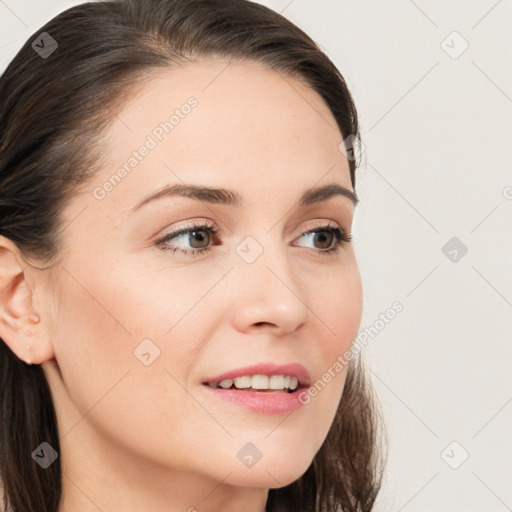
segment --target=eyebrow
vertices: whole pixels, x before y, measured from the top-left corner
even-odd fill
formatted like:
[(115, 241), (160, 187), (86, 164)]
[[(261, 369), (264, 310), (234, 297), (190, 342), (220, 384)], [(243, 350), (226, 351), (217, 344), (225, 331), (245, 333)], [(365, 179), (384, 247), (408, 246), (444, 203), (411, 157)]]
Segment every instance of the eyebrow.
[[(165, 197), (179, 196), (207, 202), (213, 204), (225, 205), (237, 207), (243, 206), (243, 196), (237, 192), (223, 188), (217, 188), (199, 185), (183, 184), (177, 184), (170, 186), (166, 186), (158, 191), (149, 195), (131, 209), (131, 212), (135, 212), (145, 205), (152, 201)], [(348, 198), (355, 207), (360, 202), (356, 193), (338, 184), (333, 183), (325, 186), (307, 189), (303, 193), (298, 203), (299, 207), (302, 207), (321, 202), (337, 196)]]

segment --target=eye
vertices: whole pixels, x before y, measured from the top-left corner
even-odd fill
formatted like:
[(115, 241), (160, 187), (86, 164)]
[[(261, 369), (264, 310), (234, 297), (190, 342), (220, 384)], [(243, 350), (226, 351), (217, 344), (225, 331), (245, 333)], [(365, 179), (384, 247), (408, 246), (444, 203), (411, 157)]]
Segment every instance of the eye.
[[(174, 254), (176, 251), (187, 254), (191, 253), (195, 255), (201, 254), (211, 250), (209, 246), (212, 236), (217, 234), (217, 230), (212, 225), (203, 223), (201, 224), (194, 224), (168, 234), (155, 242), (162, 250), (171, 250)], [(176, 247), (176, 241), (191, 245), (190, 248), (184, 248)], [(172, 240), (174, 241), (172, 245), (167, 244)]]
[(337, 226), (331, 223), (329, 224), (305, 231), (300, 238), (307, 237), (315, 244), (320, 244), (320, 249), (313, 247), (318, 253), (327, 254), (334, 254), (338, 252), (339, 246), (343, 243), (350, 243), (352, 240), (352, 235), (346, 232)]

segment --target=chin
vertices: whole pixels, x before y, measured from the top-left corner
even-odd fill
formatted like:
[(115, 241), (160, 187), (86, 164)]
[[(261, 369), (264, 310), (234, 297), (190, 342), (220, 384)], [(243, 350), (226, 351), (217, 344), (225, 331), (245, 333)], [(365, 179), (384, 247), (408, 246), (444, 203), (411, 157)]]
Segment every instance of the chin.
[(297, 457), (293, 457), (280, 456), (279, 451), (276, 455), (276, 460), (269, 460), (265, 461), (261, 459), (250, 468), (238, 467), (229, 476), (224, 483), (237, 486), (261, 488), (279, 488), (287, 486), (300, 478), (307, 470), (310, 466), (312, 462), (311, 458), (298, 459)]

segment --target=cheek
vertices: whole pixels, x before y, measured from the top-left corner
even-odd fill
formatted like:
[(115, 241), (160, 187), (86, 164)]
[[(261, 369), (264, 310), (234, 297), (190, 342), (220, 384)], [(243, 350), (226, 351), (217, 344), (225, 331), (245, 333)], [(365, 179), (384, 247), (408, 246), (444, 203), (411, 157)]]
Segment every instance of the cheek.
[[(142, 456), (161, 453), (163, 439), (175, 453), (180, 453), (179, 436), (169, 436), (169, 432), (188, 429), (185, 419), (202, 417), (205, 413), (183, 388), (194, 359), (195, 349), (192, 338), (185, 344), (186, 335), (178, 322), (183, 315), (180, 307), (177, 315), (172, 313), (172, 304), (166, 303), (165, 297), (128, 284), (126, 278), (115, 283), (117, 277), (110, 274), (110, 282), (89, 279), (87, 292), (72, 279), (65, 283), (61, 306), (53, 327), (56, 358), (61, 371), (65, 392), (57, 397), (64, 416), (63, 432), (71, 432), (66, 442), (78, 441), (91, 426), (106, 439)], [(177, 327), (164, 338), (161, 334), (177, 323)], [(84, 278), (75, 273), (76, 280)], [(201, 436), (201, 431), (196, 431), (195, 436)], [(149, 428), (153, 435), (147, 436)]]
[(319, 364), (315, 365), (323, 372), (317, 376), (304, 400), (309, 400), (307, 407), (311, 406), (315, 412), (314, 416), (319, 419), (316, 424), (319, 439), (322, 443), (334, 419), (344, 388), (348, 364), (350, 360), (350, 351), (357, 336), (360, 325), (362, 313), (362, 285), (360, 275), (355, 263), (345, 266), (342, 272), (335, 274), (325, 293), (317, 296), (314, 309), (317, 313), (318, 331), (323, 333), (322, 337), (317, 349)]
[[(133, 340), (124, 326), (124, 318), (113, 312), (112, 304), (97, 285), (76, 272), (64, 283), (58, 310), (58, 315), (52, 328), (52, 335), (55, 348), (56, 359), (59, 365), (67, 392), (74, 403), (85, 413), (130, 369)], [(108, 282), (104, 282), (104, 289), (109, 289)], [(79, 283), (87, 283), (87, 288)]]
[(360, 274), (355, 260), (345, 267), (337, 274), (333, 272), (332, 277), (328, 282), (328, 286), (324, 286), (323, 293), (316, 293), (315, 311), (319, 324), (323, 325), (324, 341), (322, 345), (323, 355), (328, 358), (323, 363), (330, 365), (336, 360), (337, 356), (344, 353), (351, 348), (359, 329), (362, 316), (362, 286)]

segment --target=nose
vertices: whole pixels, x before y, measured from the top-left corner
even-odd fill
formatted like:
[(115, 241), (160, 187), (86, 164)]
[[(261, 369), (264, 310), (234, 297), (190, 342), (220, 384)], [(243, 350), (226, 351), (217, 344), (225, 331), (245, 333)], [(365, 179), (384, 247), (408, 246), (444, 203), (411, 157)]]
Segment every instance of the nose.
[(235, 259), (235, 267), (231, 274), (232, 284), (235, 291), (233, 297), (232, 320), (237, 330), (241, 332), (251, 332), (266, 330), (273, 336), (282, 336), (298, 330), (310, 317), (312, 313), (307, 303), (308, 298), (305, 280), (298, 267), (294, 265), (288, 248), (284, 246), (282, 240), (272, 240), (268, 237), (261, 253), (253, 262), (237, 255)]

